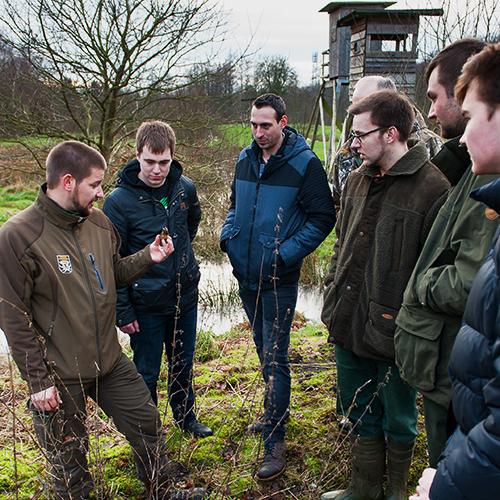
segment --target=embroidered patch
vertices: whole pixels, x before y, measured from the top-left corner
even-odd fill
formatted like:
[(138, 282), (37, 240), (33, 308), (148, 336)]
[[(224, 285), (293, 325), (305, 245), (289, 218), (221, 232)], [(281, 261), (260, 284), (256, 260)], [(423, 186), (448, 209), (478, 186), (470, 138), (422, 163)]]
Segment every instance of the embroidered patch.
[(490, 208), (486, 208), (485, 211), (485, 215), (487, 219), (492, 221), (495, 220), (500, 217), (500, 216), (494, 209)]
[(59, 271), (64, 274), (70, 274), (72, 271), (72, 264), (69, 255), (56, 255), (57, 259), (58, 267)]

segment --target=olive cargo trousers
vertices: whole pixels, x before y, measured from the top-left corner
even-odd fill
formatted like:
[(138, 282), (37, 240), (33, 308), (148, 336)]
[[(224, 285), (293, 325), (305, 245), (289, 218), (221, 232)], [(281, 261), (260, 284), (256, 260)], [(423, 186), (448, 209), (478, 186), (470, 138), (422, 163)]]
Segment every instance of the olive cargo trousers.
[(56, 412), (40, 412), (32, 407), (35, 431), (40, 444), (46, 451), (46, 455), (51, 467), (51, 474), (54, 484), (54, 496), (58, 499), (87, 499), (94, 486), (87, 463), (88, 437), (86, 426), (86, 399), (88, 395), (111, 418), (119, 431), (124, 434), (132, 448), (139, 478), (148, 488), (152, 488), (167, 466), (166, 447), (159, 414), (148, 389), (132, 362), (122, 352), (122, 356), (110, 372), (94, 381), (78, 384), (57, 384), (62, 403)]

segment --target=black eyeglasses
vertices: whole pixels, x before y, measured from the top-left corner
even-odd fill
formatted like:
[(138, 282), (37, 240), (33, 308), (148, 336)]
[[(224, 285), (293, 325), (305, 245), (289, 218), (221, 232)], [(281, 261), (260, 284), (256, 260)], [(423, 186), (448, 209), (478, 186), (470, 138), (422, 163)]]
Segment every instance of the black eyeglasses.
[(362, 138), (368, 135), (381, 130), (389, 127), (382, 126), (377, 128), (376, 128), (364, 133), (356, 133), (352, 131), (350, 133), (348, 137), (350, 142), (353, 142), (356, 138), (361, 144), (362, 142)]

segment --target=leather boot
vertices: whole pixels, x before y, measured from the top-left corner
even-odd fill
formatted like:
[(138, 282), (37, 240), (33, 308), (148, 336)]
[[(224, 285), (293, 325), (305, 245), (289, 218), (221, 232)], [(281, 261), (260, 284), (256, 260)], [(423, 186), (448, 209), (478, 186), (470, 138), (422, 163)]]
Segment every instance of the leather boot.
[(212, 429), (198, 421), (194, 416), (193, 418), (184, 423), (182, 427), (181, 427), (184, 431), (189, 433), (196, 437), (205, 438), (213, 435)]
[(388, 484), (386, 492), (386, 500), (404, 500), (408, 498), (407, 491), (407, 481), (413, 453), (414, 446), (414, 442), (407, 444), (401, 444), (394, 441), (389, 438), (387, 444), (387, 466)]
[(262, 481), (270, 481), (275, 479), (282, 474), (286, 466), (286, 446), (284, 442), (278, 442), (267, 445), (263, 461), (257, 473), (257, 478)]
[(352, 469), (349, 488), (345, 490), (337, 490), (324, 493), (321, 497), (321, 500), (383, 500), (383, 484), (385, 465), (385, 440), (383, 436), (373, 437), (366, 437), (356, 436), (353, 442), (351, 453), (352, 453)]

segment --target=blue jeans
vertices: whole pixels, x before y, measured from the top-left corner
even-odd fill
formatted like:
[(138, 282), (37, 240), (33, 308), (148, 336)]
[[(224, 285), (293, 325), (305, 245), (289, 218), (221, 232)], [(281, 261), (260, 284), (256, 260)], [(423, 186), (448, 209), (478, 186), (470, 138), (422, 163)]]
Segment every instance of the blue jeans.
[(354, 428), (355, 433), (364, 437), (387, 436), (397, 443), (406, 444), (412, 443), (415, 439), (417, 434), (417, 420), (416, 391), (401, 379), (398, 368), (394, 363), (387, 361), (381, 361), (360, 357), (349, 350), (336, 345), (335, 350), (337, 370), (337, 412), (349, 418)]
[(130, 342), (133, 353), (133, 360), (151, 393), (153, 401), (157, 404), (157, 382), (159, 377), (164, 346), (168, 362), (168, 395), (174, 418), (181, 426), (186, 422), (194, 418), (194, 392), (192, 386), (192, 369), (196, 338), (197, 306), (186, 312), (182, 312), (176, 320), (174, 315), (138, 315), (138, 320), (140, 332), (130, 335)]
[(285, 431), (285, 424), (289, 411), (291, 381), (288, 356), (289, 336), (297, 299), (298, 288), (297, 284), (279, 286), (274, 290), (262, 290), (256, 291), (240, 288), (239, 292), (246, 313), (253, 330), (253, 338), (259, 358), (266, 387), (264, 402), (264, 430), (262, 435), (266, 448), (275, 443), (284, 441)]

